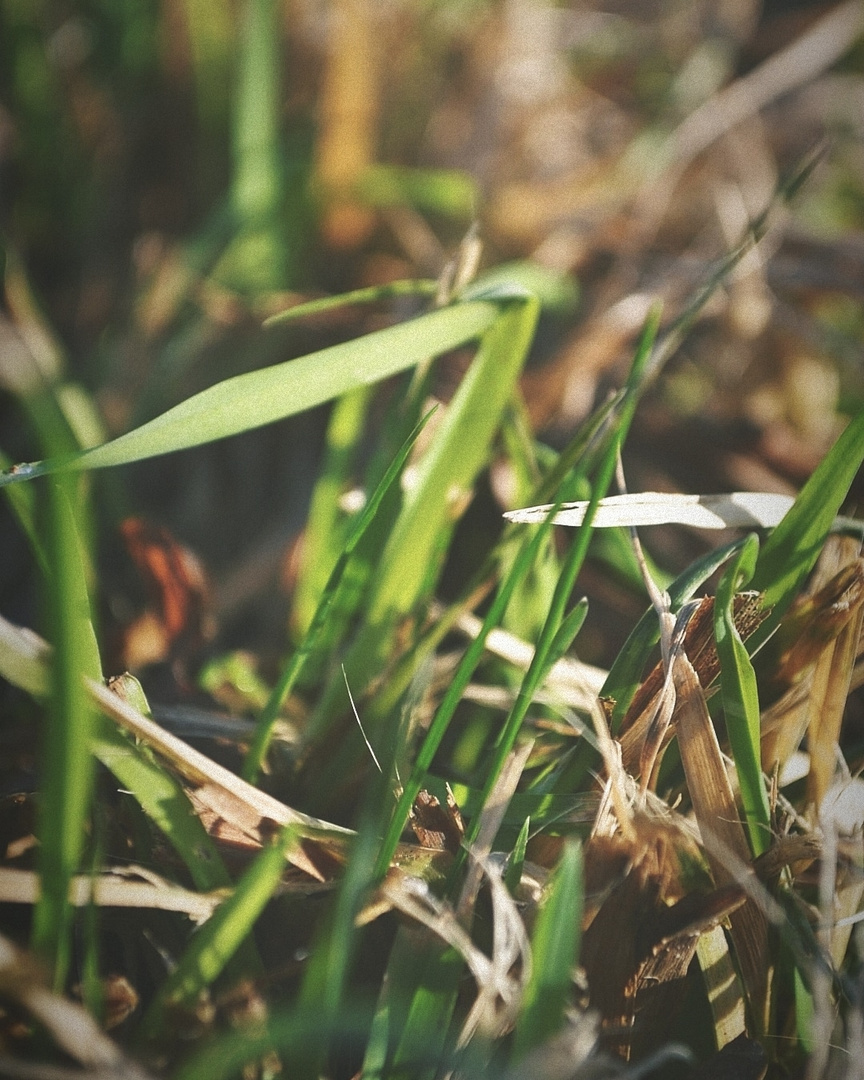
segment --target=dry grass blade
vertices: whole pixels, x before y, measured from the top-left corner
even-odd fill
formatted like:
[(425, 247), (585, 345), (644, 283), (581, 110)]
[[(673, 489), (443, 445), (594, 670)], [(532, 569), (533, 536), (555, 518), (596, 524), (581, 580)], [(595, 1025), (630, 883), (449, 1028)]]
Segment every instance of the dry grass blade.
[[(225, 898), (226, 893), (196, 893), (176, 885), (145, 869), (129, 866), (122, 873), (114, 872), (91, 876), (77, 875), (70, 882), (69, 902), (78, 908), (92, 904), (102, 907), (150, 908), (187, 914), (196, 922), (206, 921)], [(39, 877), (35, 872), (0, 866), (0, 902), (34, 904), (39, 898)], [(132, 874), (140, 880), (132, 880)]]
[(493, 842), (498, 832), (511, 799), (533, 748), (533, 740), (527, 740), (515, 748), (507, 758), (482, 809), (480, 825), (471, 849), (472, 863), (468, 870), (456, 908), (459, 918), (465, 921), (470, 918), (484, 873), (488, 877), (487, 861), (492, 849)]
[[(622, 722), (620, 735), (625, 768), (632, 773), (637, 773), (643, 746), (665, 682), (663, 663), (658, 663), (639, 688)], [(719, 673), (719, 662), (713, 640), (713, 597), (704, 597), (688, 622), (683, 642), (683, 647), (703, 686), (709, 686)], [(765, 617), (758, 593), (740, 593), (734, 600), (735, 624), (744, 641), (754, 631)]]
[[(105, 1035), (97, 1023), (82, 1006), (50, 991), (45, 985), (41, 973), (33, 964), (30, 958), (4, 937), (0, 937), (0, 991), (5, 999), (16, 1002), (48, 1031), (58, 1046), (81, 1065), (97, 1072), (102, 1079), (146, 1080), (149, 1075), (139, 1066), (124, 1055), (116, 1044)], [(44, 1076), (41, 1064), (31, 1076)], [(13, 1068), (18, 1062), (10, 1059)]]
[[(105, 687), (90, 680), (88, 687), (96, 703), (102, 711), (160, 755), (191, 786), (190, 797), (211, 828), (222, 822), (256, 846), (264, 844), (280, 826), (293, 825), (300, 842), (287, 853), (287, 861), (318, 881), (328, 880), (345, 865), (345, 844), (355, 835), (352, 831), (295, 810), (250, 784), (163, 729)], [(397, 849), (395, 862), (420, 875), (438, 876), (451, 857), (445, 852), (404, 844)]]
[[(701, 936), (709, 932), (745, 902), (745, 892), (736, 884), (726, 884), (706, 896), (693, 892), (681, 895), (680, 866), (691, 843), (668, 812), (658, 818), (642, 813), (635, 820), (632, 839), (620, 836), (593, 838), (586, 854), (586, 867), (592, 892), (609, 879), (614, 881), (585, 932), (581, 960), (588, 978), (591, 1004), (602, 1014), (606, 1046), (628, 1059), (635, 1038), (656, 1042), (660, 1031), (665, 1041), (669, 1018), (682, 1003), (687, 971)], [(641, 1019), (637, 1030), (633, 1027), (637, 1010)], [(642, 1053), (654, 1050), (657, 1046), (640, 1046)], [(621, 859), (628, 864), (621, 877)]]
[[(790, 496), (752, 492), (742, 492), (720, 495), (673, 494), (653, 492), (640, 492), (607, 497), (599, 501), (593, 524), (596, 528), (627, 527), (666, 524), (682, 524), (704, 529), (771, 527), (777, 525), (795, 501)], [(583, 523), (588, 501), (563, 504), (552, 520), (554, 524), (577, 527)], [(552, 503), (508, 512), (503, 516), (514, 523), (541, 523), (553, 508)]]
[[(675, 681), (678, 698), (677, 727), (680, 751), (690, 797), (703, 840), (710, 834), (711, 842), (706, 844), (707, 855), (717, 885), (744, 884), (726, 859), (718, 857), (718, 851), (729, 852), (738, 865), (749, 866), (750, 852), (747, 840), (698, 676), (685, 654), (675, 665)], [(765, 915), (751, 898), (730, 917), (732, 937), (754, 1020), (760, 1030), (765, 1030), (771, 972), (771, 963)]]
[(808, 794), (811, 804), (817, 807), (830, 785), (836, 764), (835, 749), (843, 710), (851, 685), (860, 634), (862, 604), (864, 600), (864, 560), (858, 558), (859, 544), (853, 538), (834, 536), (827, 540), (806, 595), (788, 613), (769, 648), (778, 656), (772, 678), (774, 691), (782, 690), (781, 696), (764, 711), (762, 721), (762, 765), (769, 771), (787, 761), (809, 730), (811, 769)]

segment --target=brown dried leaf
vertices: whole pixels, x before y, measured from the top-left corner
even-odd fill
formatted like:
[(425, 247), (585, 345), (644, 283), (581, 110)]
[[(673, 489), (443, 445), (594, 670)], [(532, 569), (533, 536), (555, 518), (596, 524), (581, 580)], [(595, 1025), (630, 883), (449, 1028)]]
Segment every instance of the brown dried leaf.
[(151, 607), (124, 630), (123, 667), (132, 668), (171, 657), (182, 658), (192, 653), (212, 636), (214, 627), (210, 607), (210, 588), (203, 566), (191, 550), (178, 542), (167, 529), (134, 516), (123, 521), (119, 529), (129, 552), (148, 589)]
[[(665, 676), (662, 663), (658, 663), (639, 688), (622, 722), (619, 737), (621, 742), (624, 767), (632, 774), (637, 775), (647, 733), (655, 713), (658, 697), (662, 692)], [(709, 686), (719, 674), (719, 664), (713, 638), (713, 611), (714, 597), (704, 597), (690, 619), (684, 636), (683, 647), (703, 686)], [(762, 606), (759, 594), (751, 592), (736, 594), (734, 605), (735, 625), (744, 641), (754, 632), (767, 615)], [(674, 727), (669, 727), (665, 741), (658, 749), (658, 753), (674, 734)]]
[[(635, 856), (624, 877), (609, 892), (584, 934), (581, 960), (588, 978), (591, 1004), (600, 1012), (607, 1035), (607, 1047), (628, 1058), (631, 1032), (638, 1008), (662, 1009), (667, 1018), (678, 988), (667, 984), (682, 984), (702, 934), (712, 929), (744, 903), (746, 896), (738, 884), (728, 884), (707, 895), (691, 893), (667, 907), (669, 894), (681, 892), (674, 852), (667, 849), (677, 841), (673, 833), (662, 836), (655, 831), (654, 842), (645, 843)], [(598, 845), (592, 845), (586, 854), (586, 871), (592, 863), (617, 862), (606, 838)], [(598, 867), (594, 865), (589, 878), (596, 885)], [(648, 833), (643, 831), (641, 841), (648, 840)]]
[(447, 808), (442, 807), (439, 800), (425, 789), (419, 792), (410, 813), (410, 821), (412, 829), (421, 845), (425, 848), (446, 851), (456, 854), (460, 848), (464, 834), (464, 822), (448, 783), (447, 788)]
[[(677, 726), (680, 751), (690, 797), (706, 850), (707, 856), (716, 884), (745, 884), (740, 878), (740, 868), (750, 866), (750, 851), (699, 679), (688, 658), (682, 655), (676, 664), (675, 681), (678, 695)], [(765, 915), (751, 898), (730, 917), (732, 937), (753, 1016), (761, 1030), (765, 1023), (770, 981), (771, 961)]]

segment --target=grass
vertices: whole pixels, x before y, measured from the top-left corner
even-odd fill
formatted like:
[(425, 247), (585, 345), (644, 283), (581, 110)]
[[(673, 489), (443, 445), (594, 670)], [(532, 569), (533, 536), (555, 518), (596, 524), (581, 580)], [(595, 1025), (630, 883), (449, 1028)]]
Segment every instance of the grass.
[[(11, 530), (39, 587), (39, 609), (17, 602), (0, 621), (0, 673), (10, 689), (4, 725), (20, 773), (37, 761), (32, 788), (0, 806), (0, 991), (4, 1004), (2, 1075), (77, 1065), (141, 1078), (540, 1076), (619, 1070), (621, 1075), (843, 1076), (843, 1056), (861, 1050), (862, 743), (854, 723), (864, 588), (855, 500), (864, 451), (864, 409), (853, 379), (781, 523), (677, 543), (647, 533), (651, 554), (595, 517), (620, 467), (638, 496), (650, 418), (695, 394), (700, 418), (741, 389), (706, 358), (730, 324), (753, 319), (768, 273), (753, 257), (802, 206), (840, 216), (825, 157), (802, 148), (759, 205), (737, 216), (718, 161), (706, 158), (725, 238), (702, 260), (705, 206), (694, 183), (688, 270), (671, 290), (636, 287), (630, 271), (660, 264), (658, 184), (677, 182), (675, 108), (724, 124), (680, 72), (666, 85), (666, 120), (644, 118), (589, 203), (615, 251), (610, 274), (581, 255), (553, 212), (531, 245), (517, 239), (529, 215), (506, 215), (507, 184), (485, 191), (487, 227), (502, 257), (475, 276), (478, 245), (470, 220), (479, 188), (466, 169), (375, 162), (361, 127), (377, 123), (371, 84), (355, 144), (340, 151), (339, 70), (357, 56), (330, 57), (321, 132), (306, 140), (308, 114), (285, 117), (280, 30), (282, 11), (270, 0), (248, 0), (236, 26), (239, 57), (230, 93), (222, 87), (233, 15), (223, 6), (209, 28), (191, 3), (185, 15), (200, 167), (221, 148), (226, 181), (187, 240), (152, 256), (119, 327), (104, 331), (87, 363), (63, 357), (38, 303), (35, 230), (28, 264), (9, 249), (5, 286), (4, 407), (12, 418), (0, 476)], [(233, 566), (217, 581), (211, 611), (204, 573), (187, 547), (164, 536), (141, 549), (153, 595), (148, 618), (134, 619), (111, 567), (110, 536), (142, 495), (135, 476), (170, 478), (189, 496), (188, 521), (198, 519), (210, 475), (221, 494), (211, 533), (260, 512), (261, 478), (278, 458), (254, 449), (313, 415), (324, 448), (301, 542), (252, 595), (257, 616), (277, 597), (279, 625), (256, 638), (243, 620), (214, 637), (207, 615), (228, 610)], [(43, 139), (64, 125), (49, 66), (10, 82), (16, 113), (38, 116)], [(125, 31), (116, 97), (161, 69), (131, 30), (132, 11), (93, 16), (100, 33)], [(812, 314), (810, 339), (832, 342), (863, 318), (852, 302)], [(656, 82), (661, 65), (633, 43), (631, 90)], [(36, 29), (11, 5), (1, 18), (20, 57)], [(852, 26), (831, 21), (827, 65), (850, 50)], [(138, 640), (162, 661), (117, 679)], [(413, 256), (407, 274), (374, 228), (385, 224)], [(361, 47), (373, 80), (376, 28), (354, 24)], [(564, 502), (586, 504), (575, 529), (552, 524)], [(343, 281), (323, 263), (362, 257), (366, 268)], [(102, 407), (109, 435), (93, 438), (79, 421)], [(504, 522), (502, 510), (535, 505), (536, 524)], [(631, 171), (638, 148), (661, 147), (642, 178)], [(794, 349), (781, 355), (794, 376), (815, 366)], [(616, 643), (598, 627), (610, 613), (625, 623)], [(263, 543), (232, 580), (243, 581), (267, 554)], [(185, 488), (183, 469), (221, 461)], [(587, 372), (595, 372), (580, 413), (572, 403)], [(420, 73), (433, 61), (430, 55), (397, 54)], [(34, 223), (37, 204), (22, 194), (16, 213)], [(130, 1007), (112, 1030), (118, 985)], [(33, 805), (32, 835), (12, 814)], [(124, 378), (138, 387), (113, 414)], [(464, 234), (450, 265), (437, 256)], [(772, 66), (756, 82), (770, 101)], [(696, 458), (697, 435), (674, 452)], [(695, 42), (688, 79), (705, 59)], [(759, 347), (781, 348), (763, 327)]]

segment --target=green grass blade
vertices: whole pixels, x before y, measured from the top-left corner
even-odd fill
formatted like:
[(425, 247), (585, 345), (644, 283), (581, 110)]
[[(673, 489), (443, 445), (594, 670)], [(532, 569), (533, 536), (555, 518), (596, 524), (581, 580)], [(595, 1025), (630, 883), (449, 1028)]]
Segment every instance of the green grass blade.
[[(577, 530), (576, 537), (565, 558), (546, 621), (535, 648), (534, 656), (520, 686), (516, 700), (499, 737), (484, 787), (483, 804), (491, 793), (503, 764), (514, 746), (536, 691), (549, 669), (553, 646), (562, 624), (577, 576), (583, 564), (591, 538), (591, 524), (598, 502), (605, 496), (614, 473), (620, 448), (632, 422), (646, 370), (650, 360), (660, 321), (660, 309), (656, 305), (650, 313), (636, 350), (617, 422), (603, 452), (582, 526)], [(480, 821), (479, 815), (467, 830), (463, 853), (475, 840)]]
[(753, 853), (756, 857), (768, 848), (771, 838), (770, 810), (761, 768), (760, 745), (760, 708), (755, 674), (748, 652), (734, 624), (733, 605), (735, 594), (749, 582), (755, 568), (759, 550), (758, 537), (750, 534), (718, 583), (714, 609), (714, 627), (717, 652), (720, 663), (720, 681), (727, 731), (737, 771), (746, 825)]
[(516, 1029), (514, 1054), (518, 1057), (545, 1041), (562, 1027), (571, 993), (574, 967), (578, 959), (581, 937), (581, 923), (584, 893), (581, 844), (570, 839), (565, 845), (551, 882), (548, 894), (538, 916), (532, 943), (532, 974), (526, 989), (523, 1007)]
[(280, 143), (281, 98), (279, 12), (277, 0), (246, 0), (243, 13), (232, 136), (234, 170), (231, 199), (238, 231), (215, 272), (218, 279), (252, 294), (284, 288), (287, 282), (287, 256), (280, 214), (285, 198), (285, 180)]
[(478, 353), (449, 407), (432, 447), (420, 463), (415, 485), (391, 534), (370, 594), (368, 623), (375, 628), (412, 609), (426, 580), (429, 563), (440, 546), (442, 532), (448, 532), (452, 524), (454, 503), (470, 491), (479, 470), (486, 464), (490, 446), (532, 342), (540, 306), (534, 298), (522, 293), (519, 298), (502, 304), (497, 317), (483, 337)]
[(533, 564), (538, 552), (542, 550), (551, 527), (552, 509), (546, 522), (535, 530), (523, 546), (488, 610), (479, 633), (467, 649), (430, 725), (416, 758), (410, 775), (405, 783), (380, 849), (375, 873), (381, 877), (387, 870), (410, 811), (468, 684), (482, 657), (489, 632), (498, 625), (508, 605), (514, 590)]
[[(470, 491), (478, 472), (486, 464), (491, 444), (530, 347), (539, 309), (535, 299), (518, 291), (516, 300), (503, 301), (498, 317), (482, 339), (475, 359), (451, 402), (431, 446), (418, 467), (414, 481), (382, 551), (368, 593), (364, 622), (344, 664), (352, 687), (362, 690), (379, 670), (389, 653), (391, 635), (399, 619), (414, 610), (420, 598), (434, 586), (460, 499)], [(342, 704), (344, 690), (339, 680), (333, 680), (308, 731), (310, 738), (319, 738)]]
[(751, 583), (752, 588), (764, 594), (764, 603), (774, 610), (747, 643), (751, 653), (767, 639), (796, 595), (816, 561), (832, 524), (864, 459), (864, 409), (854, 416), (829, 452), (804, 486), (789, 511), (761, 548)]
[(431, 312), (416, 319), (281, 364), (229, 378), (188, 399), (140, 427), (98, 447), (62, 458), (16, 467), (0, 474), (0, 486), (61, 470), (86, 470), (126, 464), (203, 444), (254, 429), (325, 403), (355, 388), (381, 380), (483, 335), (499, 316), (499, 303), (477, 300)]
[(363, 509), (352, 524), (343, 550), (331, 572), (308, 630), (276, 685), (259, 719), (253, 739), (244, 762), (242, 776), (253, 783), (265, 758), (279, 710), (293, 687), (307, 659), (312, 653), (328, 624), (329, 616), (352, 555), (374, 520), (382, 500), (400, 475), (417, 438), (432, 414), (431, 410), (411, 433)]
[(551, 643), (547, 660), (547, 671), (561, 658), (570, 646), (581, 628), (588, 613), (588, 600), (583, 597), (563, 619), (560, 626)]
[(228, 962), (250, 933), (255, 922), (274, 892), (284, 871), (286, 856), (297, 840), (294, 825), (287, 825), (269, 847), (263, 849), (238, 883), (233, 893), (195, 934), (176, 967), (161, 987), (143, 1023), (145, 1032), (151, 1033), (158, 1029), (165, 1009), (174, 1005), (189, 1004), (219, 976)]
[(435, 297), (438, 287), (437, 281), (429, 279), (406, 279), (364, 288), (333, 296), (329, 296), (301, 303), (269, 317), (263, 325), (267, 327), (348, 307), (387, 302), (405, 297), (430, 298)]
[(509, 856), (503, 879), (509, 891), (513, 894), (519, 885), (521, 880), (525, 859), (527, 844), (529, 838), (531, 818), (527, 816), (523, 823), (512, 851)]
[(382, 1076), (410, 1075), (413, 1080), (428, 1080), (437, 1075), (446, 1048), (460, 980), (464, 971), (464, 961), (457, 952), (424, 930), (402, 926), (398, 931), (392, 950), (364, 1061), (362, 1075), (373, 1080)]
[(410, 168), (378, 163), (369, 166), (360, 176), (355, 187), (358, 196), (370, 205), (382, 207), (408, 205), (421, 211), (468, 221), (476, 212), (478, 193), (476, 183), (467, 173), (455, 170)]
[[(659, 640), (659, 625), (654, 607), (649, 607), (631, 632), (615, 660), (601, 690), (601, 696), (614, 700), (613, 719), (613, 733), (621, 722), (641, 681), (641, 676), (650, 653)], [(677, 611), (714, 572), (742, 546), (744, 540), (736, 540), (709, 552), (690, 566), (669, 585), (668, 590), (673, 612)]]
[(343, 396), (335, 402), (328, 422), (324, 460), (315, 486), (303, 535), (300, 570), (294, 594), (291, 620), (293, 633), (298, 637), (307, 631), (343, 544), (348, 526), (347, 514), (339, 507), (339, 499), (351, 477), (358, 453), (371, 395), (371, 387), (362, 387)]
[(33, 915), (32, 946), (52, 965), (55, 987), (62, 987), (70, 960), (72, 913), (68, 900), (69, 879), (80, 869), (92, 783), (91, 731), (94, 723), (94, 708), (86, 693), (83, 677), (101, 678), (101, 662), (91, 619), (81, 529), (79, 525), (82, 502), (79, 479), (62, 478), (48, 482), (44, 491), (47, 521), (46, 534), (51, 575), (48, 584), (54, 655), (51, 698), (42, 740), (41, 785), (39, 821), (41, 894)]

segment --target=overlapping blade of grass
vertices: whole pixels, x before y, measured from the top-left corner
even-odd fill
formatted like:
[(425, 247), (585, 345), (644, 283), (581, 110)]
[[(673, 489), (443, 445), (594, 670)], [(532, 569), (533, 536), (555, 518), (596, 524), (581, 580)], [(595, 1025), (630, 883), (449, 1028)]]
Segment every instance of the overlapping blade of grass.
[[(344, 663), (351, 686), (364, 690), (389, 656), (393, 632), (399, 619), (411, 613), (435, 584), (455, 521), (478, 474), (488, 460), (489, 449), (530, 347), (538, 314), (537, 300), (520, 290), (501, 291), (499, 315), (484, 334), (473, 362), (450, 405), (432, 443), (419, 465), (376, 566), (364, 603), (363, 623)], [(312, 742), (319, 739), (342, 707), (343, 689), (335, 678), (325, 693), (306, 735)]]
[(572, 990), (573, 972), (579, 953), (584, 892), (581, 845), (573, 840), (566, 842), (538, 917), (532, 941), (532, 969), (515, 1034), (514, 1054), (518, 1057), (547, 1040), (563, 1026), (567, 1007)]
[[(152, 755), (146, 747), (127, 738), (104, 717), (97, 717), (91, 731), (92, 752), (115, 776), (121, 785), (132, 794), (147, 815), (171, 843), (185, 864), (197, 888), (208, 891), (228, 886), (231, 881), (216, 848), (193, 809), (181, 785)], [(45, 698), (51, 684), (52, 649), (33, 633), (23, 631), (2, 620), (2, 660), (0, 674), (10, 682), (39, 699)], [(145, 715), (150, 711), (135, 678), (127, 675), (122, 680), (124, 696)]]
[(298, 304), (265, 320), (264, 326), (268, 327), (286, 322), (321, 314), (346, 307), (387, 302), (406, 297), (421, 299), (428, 299), (434, 297), (438, 288), (438, 282), (432, 279), (407, 279), (351, 291), (347, 293), (324, 297)]
[[(520, 685), (516, 700), (498, 738), (484, 788), (483, 802), (493, 788), (504, 762), (514, 746), (535, 693), (549, 670), (562, 628), (571, 617), (577, 622), (573, 612), (565, 616), (576, 578), (584, 562), (591, 536), (591, 521), (599, 500), (605, 496), (613, 476), (621, 447), (631, 424), (658, 330), (661, 312), (658, 305), (650, 312), (636, 350), (621, 406), (598, 466), (583, 524), (564, 560), (545, 624), (536, 645), (532, 661)], [(475, 838), (479, 820), (475, 820), (466, 833), (466, 845), (470, 845)]]
[[(464, 692), (482, 657), (489, 632), (499, 623), (517, 585), (521, 581), (541, 550), (552, 521), (541, 526), (521, 549), (508, 574), (502, 583), (485, 617), (480, 631), (464, 655), (439, 706), (414, 762), (410, 775), (405, 782), (377, 858), (376, 871), (380, 876), (386, 871), (408, 818), (409, 812), (420, 790)], [(482, 798), (478, 797), (478, 809), (483, 806)]]
[(144, 1034), (154, 1034), (162, 1026), (165, 1010), (177, 1006), (191, 1006), (198, 996), (212, 984), (250, 933), (255, 922), (277, 886), (283, 873), (287, 854), (297, 842), (296, 829), (291, 825), (284, 827), (272, 843), (263, 849), (243, 875), (231, 895), (195, 934), (186, 950), (167, 979), (161, 986), (143, 1022)]
[(333, 399), (357, 387), (373, 383), (482, 336), (509, 305), (508, 300), (487, 299), (461, 303), (429, 313), (418, 318), (284, 363), (229, 378), (190, 398), (134, 430), (91, 450), (33, 464), (16, 466), (0, 474), (0, 486), (59, 471), (104, 468), (134, 462), (218, 440), (291, 416)]
[(755, 673), (748, 653), (734, 624), (733, 603), (735, 594), (748, 583), (754, 571), (759, 550), (758, 537), (751, 533), (718, 583), (714, 607), (714, 627), (716, 647), (720, 665), (720, 680), (726, 728), (736, 767), (747, 829), (753, 854), (757, 856), (768, 848), (771, 836), (770, 810), (761, 767), (760, 740), (760, 707)]
[(771, 614), (748, 642), (748, 650), (752, 654), (774, 630), (815, 564), (832, 524), (864, 459), (864, 409), (855, 415), (800, 492), (792, 507), (761, 548), (750, 586), (764, 594), (764, 603), (772, 608)]
[(35, 910), (32, 933), (33, 947), (51, 963), (56, 988), (62, 988), (70, 961), (72, 912), (68, 899), (69, 882), (78, 868), (83, 853), (92, 782), (91, 732), (94, 725), (94, 709), (86, 694), (83, 677), (101, 678), (101, 660), (92, 624), (81, 537), (85, 530), (79, 527), (81, 501), (80, 480), (69, 477), (50, 480), (42, 491), (45, 503), (48, 559), (51, 570), (48, 601), (54, 649), (51, 696), (42, 739), (41, 790), (39, 821), (41, 894)]
[[(93, 735), (93, 753), (135, 799), (147, 816), (161, 831), (183, 861), (197, 889), (208, 891), (229, 886), (231, 879), (216, 847), (193, 808), (181, 785), (144, 744), (134, 742), (117, 729), (105, 716), (99, 716)], [(141, 686), (133, 676), (127, 674), (112, 681), (111, 688), (147, 717), (151, 714)]]
[(486, 464), (490, 447), (531, 345), (540, 308), (535, 297), (520, 290), (502, 290), (496, 301), (501, 305), (496, 319), (483, 336), (478, 353), (449, 407), (433, 444), (420, 463), (412, 487), (384, 551), (377, 576), (371, 584), (366, 622), (376, 629), (412, 609), (427, 582), (429, 566), (440, 559), (439, 551), (450, 531), (461, 500), (468, 495), (478, 472)]
[(351, 557), (372, 523), (383, 499), (400, 475), (413, 445), (432, 413), (430, 412), (413, 431), (399, 452), (361, 512), (352, 523), (347, 540), (322, 593), (317, 608), (302, 642), (296, 650), (277, 683), (258, 721), (255, 733), (243, 766), (243, 778), (253, 783), (264, 760), (280, 708), (293, 687), (308, 657), (312, 654), (327, 626), (330, 613), (336, 601), (337, 594)]

